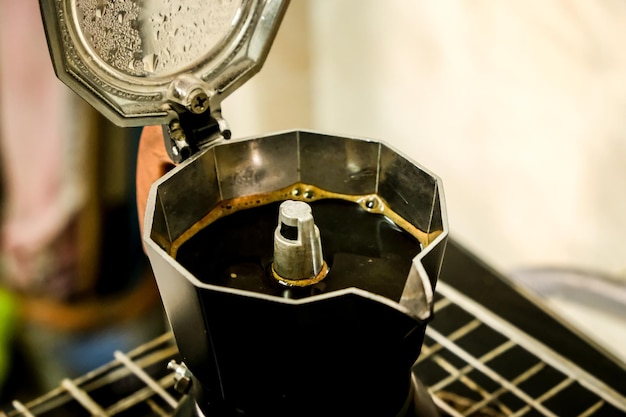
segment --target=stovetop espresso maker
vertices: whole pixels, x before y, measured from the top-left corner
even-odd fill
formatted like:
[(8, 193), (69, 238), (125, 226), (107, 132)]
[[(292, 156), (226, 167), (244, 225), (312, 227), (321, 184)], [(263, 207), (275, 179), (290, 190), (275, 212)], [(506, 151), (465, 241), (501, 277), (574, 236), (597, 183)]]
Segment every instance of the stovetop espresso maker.
[(435, 408), (411, 370), (420, 352), (426, 326), (432, 317), (433, 296), (448, 234), (441, 181), (432, 173), (382, 141), (297, 130), (235, 140), (221, 112), (221, 102), (261, 68), (289, 3), (282, 0), (41, 0), (41, 8), (55, 71), (61, 80), (118, 126), (162, 125), (167, 151), (177, 167), (153, 184), (147, 206), (143, 238), (167, 316), (183, 361), (175, 364), (177, 387), (187, 394), (177, 416), (329, 416), (362, 415), (395, 416), (437, 415)]

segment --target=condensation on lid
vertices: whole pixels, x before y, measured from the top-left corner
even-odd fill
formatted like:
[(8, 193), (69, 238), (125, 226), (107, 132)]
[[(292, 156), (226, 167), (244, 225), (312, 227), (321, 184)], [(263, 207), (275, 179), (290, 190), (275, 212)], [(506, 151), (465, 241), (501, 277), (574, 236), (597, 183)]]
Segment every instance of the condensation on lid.
[(242, 0), (220, 0), (212, 2), (218, 7), (213, 7), (204, 0), (167, 0), (160, 2), (148, 0), (107, 1), (105, 0), (76, 0), (76, 13), (77, 25), (84, 41), (93, 54), (115, 70), (131, 76), (140, 77), (155, 77), (166, 76), (194, 66), (200, 58), (210, 55), (215, 48), (219, 48), (220, 43), (230, 35), (241, 16)]

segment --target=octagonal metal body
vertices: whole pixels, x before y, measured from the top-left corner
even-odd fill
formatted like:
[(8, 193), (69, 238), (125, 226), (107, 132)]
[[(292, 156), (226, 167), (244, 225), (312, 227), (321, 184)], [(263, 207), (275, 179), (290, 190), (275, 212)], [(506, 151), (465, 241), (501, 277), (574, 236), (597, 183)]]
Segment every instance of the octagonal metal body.
[[(432, 314), (432, 298), (443, 256), (448, 233), (441, 181), (434, 175), (380, 141), (332, 136), (306, 131), (290, 131), (272, 135), (219, 143), (186, 161), (154, 184), (151, 190), (145, 221), (144, 240), (168, 317), (185, 363), (200, 382), (211, 403), (226, 401), (242, 409), (262, 410), (283, 410), (288, 415), (293, 404), (310, 404), (308, 398), (320, 383), (325, 399), (316, 398), (316, 415), (327, 415), (326, 404), (336, 411), (338, 405), (368, 397), (366, 413), (377, 410), (379, 415), (388, 415), (407, 392), (411, 366), (419, 355), (426, 325)], [(369, 290), (358, 284), (302, 298), (278, 296), (206, 282), (178, 262), (176, 254), (181, 242), (211, 223), (212, 212), (226, 202), (239, 201), (261, 204), (267, 196), (284, 195), (285, 189), (289, 198), (314, 199), (312, 190), (350, 197), (366, 211), (374, 212), (383, 206), (397, 214), (420, 235), (421, 249), (405, 268), (409, 271), (399, 284), (402, 290), (394, 297)], [(216, 235), (210, 239), (220, 240), (224, 236)]]
[(218, 108), (222, 100), (259, 70), (266, 57), (288, 3), (283, 0), (41, 0), (40, 5), (49, 46), (56, 74), (62, 81), (118, 126), (135, 126), (164, 124), (168, 119), (168, 111), (173, 103), (189, 106), (188, 100), (199, 90), (209, 103), (205, 108)]

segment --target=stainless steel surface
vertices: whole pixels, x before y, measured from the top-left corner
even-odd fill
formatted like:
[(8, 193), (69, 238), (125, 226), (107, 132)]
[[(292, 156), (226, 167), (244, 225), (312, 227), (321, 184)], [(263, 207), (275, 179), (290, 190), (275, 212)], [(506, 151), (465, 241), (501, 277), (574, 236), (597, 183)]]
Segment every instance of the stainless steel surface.
[[(227, 207), (223, 214), (243, 209), (243, 205), (229, 208), (227, 203), (238, 198), (255, 196), (269, 203), (268, 195), (276, 193), (274, 198), (309, 201), (341, 195), (349, 196), (368, 212), (388, 215), (399, 221), (405, 220), (403, 227), (411, 228), (422, 244), (422, 250), (414, 259), (401, 300), (393, 307), (420, 319), (428, 319), (432, 305), (432, 297), (447, 235), (447, 224), (441, 181), (431, 172), (379, 141), (331, 136), (307, 131), (290, 131), (272, 135), (220, 143), (176, 168), (156, 182), (149, 197), (144, 240), (158, 279), (161, 272), (168, 276), (168, 281), (187, 280), (200, 288), (215, 289), (198, 281), (174, 260), (179, 245), (207, 222), (205, 218), (210, 211), (221, 204)], [(316, 189), (323, 190), (327, 195), (316, 195)], [(233, 291), (223, 288), (219, 291)]]
[[(412, 361), (418, 356), (424, 329), (432, 311), (432, 298), (448, 233), (440, 180), (436, 176), (380, 141), (341, 137), (303, 131), (289, 131), (272, 135), (218, 142), (176, 167), (152, 186), (147, 207), (144, 240), (166, 312), (185, 363), (206, 392), (216, 396), (204, 404), (234, 403), (239, 407), (291, 407), (305, 398), (291, 387), (307, 383), (326, 385), (326, 397), (341, 395), (342, 408), (365, 394), (354, 383), (353, 369), (364, 372), (358, 363), (368, 359), (373, 368), (358, 380), (370, 390), (392, 390), (388, 400), (377, 399), (377, 406), (387, 410), (406, 400), (403, 396)], [(220, 221), (248, 213), (254, 208), (271, 207), (289, 199), (299, 204), (342, 201), (370, 218), (388, 218), (398, 234), (405, 233), (412, 252), (393, 261), (383, 261), (383, 244), (373, 244), (374, 253), (354, 253), (364, 269), (347, 283), (331, 273), (341, 270), (330, 265), (330, 275), (306, 293), (288, 292), (267, 285), (264, 274), (252, 276), (233, 272), (228, 268), (242, 268), (238, 256), (250, 259), (244, 267), (265, 272), (268, 267), (263, 256), (240, 252), (243, 242), (225, 246), (230, 236), (238, 236), (238, 221), (220, 232), (208, 230)], [(316, 352), (297, 364), (302, 371), (293, 375), (293, 368), (282, 361), (265, 363), (264, 358), (274, 356), (286, 344), (297, 352)], [(373, 269), (375, 277), (368, 279), (369, 263), (381, 259), (390, 270)], [(356, 243), (364, 240), (363, 228), (357, 224), (348, 231)], [(323, 369), (337, 363), (343, 371), (329, 381)], [(259, 223), (248, 226), (240, 237), (244, 242), (259, 230)], [(385, 225), (368, 231), (368, 239), (383, 239)], [(268, 235), (270, 254), (274, 247), (272, 235), (276, 226), (275, 214)], [(214, 259), (211, 254), (227, 246), (230, 251)], [(395, 389), (376, 372), (383, 373), (399, 387)], [(386, 274), (392, 270), (403, 271), (396, 276)], [(344, 303), (350, 314), (340, 314)], [(325, 407), (328, 402), (316, 401), (316, 406)], [(311, 249), (311, 255), (320, 254), (321, 250)], [(313, 262), (311, 271), (319, 276)], [(327, 230), (331, 237), (338, 231)], [(352, 253), (354, 247), (341, 253)], [(333, 349), (323, 347), (330, 343)]]
[(41, 0), (40, 5), (50, 49), (57, 77), (115, 123), (122, 126), (166, 124), (173, 116), (167, 113), (175, 103), (195, 114), (219, 109), (221, 101), (258, 71), (263, 64), (288, 3), (282, 0), (159, 0), (142, 1), (138, 0)]
[(274, 257), (272, 265), (272, 269), (280, 282), (286, 283), (290, 280), (303, 280), (318, 277), (324, 266), (322, 244), (319, 230), (315, 224), (312, 214), (311, 208), (306, 202), (287, 200), (280, 205), (279, 212), (278, 225), (274, 232)]

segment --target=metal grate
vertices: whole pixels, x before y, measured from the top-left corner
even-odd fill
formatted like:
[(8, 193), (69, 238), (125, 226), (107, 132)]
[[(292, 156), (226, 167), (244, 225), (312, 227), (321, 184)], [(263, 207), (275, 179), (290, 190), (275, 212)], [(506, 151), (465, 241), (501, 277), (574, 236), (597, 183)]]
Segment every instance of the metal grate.
[(428, 326), (422, 353), (415, 366), (415, 373), (428, 388), (437, 405), (444, 413), (454, 417), (465, 416), (610, 416), (624, 415), (626, 411), (626, 399), (614, 390), (543, 344), (529, 336), (445, 283), (440, 281), (437, 286), (436, 319)]
[(74, 380), (64, 379), (59, 387), (36, 399), (24, 404), (16, 400), (12, 402), (13, 407), (0, 416), (17, 417), (93, 416), (102, 417), (116, 416), (159, 417), (171, 416), (178, 405), (181, 395), (173, 389), (175, 374), (167, 369), (167, 364), (170, 360), (179, 358), (172, 333), (167, 333), (125, 354), (118, 351), (114, 352), (115, 360)]
[[(626, 399), (614, 390), (538, 341), (529, 336), (445, 283), (440, 281), (437, 289), (436, 318), (428, 327), (422, 353), (415, 365), (415, 374), (427, 387), (436, 404), (444, 414), (452, 417), (467, 416), (609, 416), (626, 415)], [(75, 380), (64, 379), (58, 388), (25, 404), (14, 400), (12, 409), (5, 411), (7, 417), (110, 416), (158, 417), (171, 416), (182, 396), (173, 389), (174, 380), (173, 373), (166, 369), (170, 359), (179, 359), (172, 333), (166, 334), (126, 354), (114, 352), (114, 361)]]

